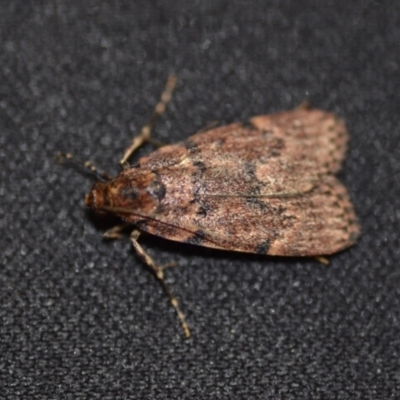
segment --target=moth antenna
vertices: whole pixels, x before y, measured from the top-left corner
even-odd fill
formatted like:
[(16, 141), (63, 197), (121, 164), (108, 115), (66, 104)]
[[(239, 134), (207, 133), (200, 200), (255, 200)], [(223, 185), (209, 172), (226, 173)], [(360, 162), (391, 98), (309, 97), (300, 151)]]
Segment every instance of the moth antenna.
[(64, 159), (74, 164), (84, 168), (93, 175), (99, 180), (105, 182), (109, 181), (109, 180), (113, 178), (108, 174), (104, 172), (99, 172), (96, 166), (95, 166), (89, 161), (83, 161), (75, 157), (70, 153), (58, 153), (56, 156), (56, 162), (61, 163)]
[[(130, 158), (134, 151), (140, 147), (144, 142), (149, 141), (155, 141), (152, 139), (150, 139), (152, 129), (159, 117), (165, 112), (167, 104), (171, 101), (173, 91), (176, 85), (177, 79), (175, 75), (170, 75), (167, 80), (164, 91), (162, 93), (159, 101), (156, 105), (152, 115), (148, 123), (144, 126), (142, 128), (139, 135), (135, 136), (119, 162), (123, 169), (125, 169), (129, 167), (128, 159)], [(157, 140), (155, 145), (160, 146), (160, 144)]]
[(178, 318), (180, 322), (186, 338), (189, 338), (191, 335), (190, 329), (186, 321), (185, 316), (180, 307), (178, 300), (169, 287), (165, 281), (164, 274), (164, 269), (170, 267), (175, 266), (175, 263), (169, 264), (163, 267), (162, 266), (158, 266), (146, 252), (138, 242), (138, 239), (140, 235), (140, 231), (134, 230), (131, 234), (131, 241), (138, 255), (142, 258), (145, 263), (152, 271), (161, 284), (170, 301), (171, 304), (175, 310)]

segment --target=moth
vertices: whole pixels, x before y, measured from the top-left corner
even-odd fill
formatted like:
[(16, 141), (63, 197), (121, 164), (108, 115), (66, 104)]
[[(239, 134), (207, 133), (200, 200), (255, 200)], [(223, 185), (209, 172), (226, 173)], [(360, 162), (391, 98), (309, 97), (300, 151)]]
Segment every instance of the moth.
[[(171, 76), (150, 121), (134, 139), (120, 162), (124, 170), (116, 177), (103, 176), (103, 180), (96, 183), (85, 199), (86, 205), (98, 212), (115, 214), (124, 221), (123, 225), (115, 227), (106, 233), (107, 237), (119, 237), (122, 229), (128, 224), (134, 228), (131, 237), (133, 246), (163, 285), (179, 318), (186, 336), (190, 337), (190, 330), (177, 300), (164, 281), (164, 267), (158, 266), (139, 244), (138, 238), (141, 231), (174, 241), (230, 251), (283, 256), (325, 256), (342, 250), (354, 244), (359, 236), (360, 229), (348, 192), (336, 175), (346, 154), (348, 135), (344, 121), (332, 113), (304, 107), (275, 114), (252, 117), (248, 124), (234, 123), (198, 133), (179, 143), (161, 147), (133, 165), (128, 165), (128, 159), (141, 144), (150, 139), (150, 133), (156, 119), (163, 113), (175, 86), (176, 78)], [(94, 170), (91, 164), (85, 164)]]

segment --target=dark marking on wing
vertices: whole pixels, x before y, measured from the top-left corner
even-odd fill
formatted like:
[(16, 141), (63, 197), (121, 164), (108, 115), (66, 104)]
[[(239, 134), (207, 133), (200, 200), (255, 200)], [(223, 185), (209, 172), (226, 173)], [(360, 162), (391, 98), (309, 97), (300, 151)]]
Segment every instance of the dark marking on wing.
[(257, 245), (256, 249), (256, 253), (259, 254), (267, 254), (270, 246), (270, 241), (268, 240), (264, 240)]
[(260, 209), (262, 210), (266, 210), (270, 208), (268, 203), (264, 201), (262, 201), (262, 199), (256, 196), (253, 197), (249, 196), (248, 197), (244, 197), (245, 204), (251, 207), (255, 207)]
[(196, 169), (196, 172), (195, 172), (197, 176), (203, 174), (207, 171), (207, 168), (205, 163), (201, 161), (195, 161), (194, 160), (193, 165)]
[(135, 226), (141, 230), (142, 230), (146, 231), (147, 221), (147, 219), (141, 219), (134, 222), (134, 224)]
[(184, 142), (183, 143), (186, 149), (192, 154), (196, 153), (198, 146), (193, 140), (192, 140), (189, 139)]
[(197, 245), (201, 245), (203, 242), (205, 238), (205, 232), (202, 230), (197, 230), (193, 235), (185, 240), (186, 243)]
[(148, 185), (147, 191), (152, 197), (159, 201), (163, 200), (166, 194), (166, 187), (158, 176), (158, 179), (153, 181), (149, 186)]

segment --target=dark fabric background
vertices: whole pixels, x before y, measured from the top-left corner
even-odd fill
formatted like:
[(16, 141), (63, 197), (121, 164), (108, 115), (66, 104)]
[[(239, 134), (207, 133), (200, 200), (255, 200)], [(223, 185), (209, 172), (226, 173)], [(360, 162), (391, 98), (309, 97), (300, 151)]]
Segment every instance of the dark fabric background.
[[(390, 1), (181, 1), (9, 0), (0, 4), (0, 225), (0, 379), (0, 399), (244, 399), (394, 399), (400, 396), (400, 259), (399, 236), (400, 208), (400, 7)], [(112, 222), (101, 220), (85, 209), (83, 199), (94, 179), (73, 166), (56, 165), (55, 153), (67, 150), (114, 174), (118, 172), (118, 160), (129, 141), (149, 117), (169, 73), (177, 73), (180, 81), (168, 110), (156, 127), (154, 137), (168, 144), (181, 140), (212, 122), (245, 121), (253, 115), (293, 108), (308, 99), (313, 106), (339, 113), (346, 120), (352, 136), (349, 154), (340, 177), (350, 189), (364, 232), (357, 246), (332, 257), (328, 267), (309, 259), (272, 258), (203, 249), (147, 236), (141, 243), (160, 264), (175, 260), (180, 266), (168, 272), (167, 279), (181, 301), (194, 337), (185, 341), (175, 314), (160, 286), (132, 250), (128, 239), (107, 243), (100, 235)], [(152, 150), (148, 145), (139, 155)]]

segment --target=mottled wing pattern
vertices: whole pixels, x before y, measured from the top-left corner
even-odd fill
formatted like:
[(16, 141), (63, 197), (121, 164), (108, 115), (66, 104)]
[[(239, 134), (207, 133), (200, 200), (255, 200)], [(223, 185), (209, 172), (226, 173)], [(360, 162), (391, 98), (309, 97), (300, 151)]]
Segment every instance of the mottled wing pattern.
[(283, 112), (275, 114), (258, 116), (251, 118), (250, 122), (259, 129), (272, 133), (275, 137), (285, 139), (285, 156), (297, 161), (306, 160), (311, 163), (322, 173), (332, 172), (333, 173), (338, 171), (346, 154), (347, 148), (348, 136), (344, 121), (332, 113), (325, 112), (320, 110), (310, 110), (303, 108), (299, 108), (290, 112)]
[(187, 242), (210, 247), (264, 254), (297, 256), (330, 254), (352, 245), (360, 232), (353, 208), (345, 188), (332, 174), (338, 170), (346, 151), (347, 133), (343, 122), (332, 114), (317, 110), (298, 109), (291, 112), (251, 118), (252, 127), (245, 127), (240, 124), (234, 124), (195, 135), (182, 143), (164, 147), (139, 161), (139, 167), (157, 172), (166, 188), (166, 195), (155, 215), (147, 216), (131, 215), (125, 218), (139, 226), (144, 231), (173, 240)]
[(194, 201), (189, 201), (184, 204), (174, 204), (164, 208), (162, 213), (154, 219), (142, 219), (138, 227), (152, 234), (174, 240), (209, 247), (262, 254), (296, 256), (310, 256), (334, 253), (355, 243), (359, 233), (359, 227), (348, 195), (344, 186), (334, 176), (327, 176), (313, 190), (302, 195), (285, 198), (241, 197), (224, 198), (211, 196), (202, 196)]
[(195, 135), (183, 143), (164, 147), (140, 160), (140, 166), (154, 171), (173, 166), (181, 168), (192, 167), (197, 175), (196, 189), (202, 193), (225, 195), (247, 195), (252, 194), (279, 195), (300, 193), (311, 189), (320, 179), (321, 175), (338, 171), (345, 154), (348, 137), (344, 123), (333, 114), (317, 110), (298, 109), (291, 112), (255, 117), (250, 120), (256, 127), (245, 127), (240, 124), (233, 124)]

